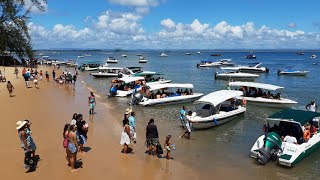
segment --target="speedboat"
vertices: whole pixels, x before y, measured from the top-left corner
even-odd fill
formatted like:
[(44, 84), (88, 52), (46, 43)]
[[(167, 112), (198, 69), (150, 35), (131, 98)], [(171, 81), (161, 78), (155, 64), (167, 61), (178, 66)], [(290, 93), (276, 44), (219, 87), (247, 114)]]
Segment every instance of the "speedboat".
[(237, 71), (232, 71), (228, 72), (222, 72), (224, 73), (215, 72), (215, 76), (214, 74), (215, 79), (254, 79), (259, 77), (259, 75), (255, 74), (248, 73), (244, 73)]
[(230, 67), (222, 68), (220, 69), (228, 70), (232, 70), (241, 72), (256, 73), (267, 73), (269, 72), (269, 68), (265, 67), (262, 67), (261, 64), (263, 63), (256, 63), (255, 65), (241, 66)]
[(99, 72), (94, 72), (89, 75), (91, 75), (95, 77), (118, 77), (120, 73), (121, 75), (123, 68), (119, 67), (107, 67), (102, 70), (99, 70)]
[(109, 67), (108, 63), (104, 63), (106, 64), (99, 65), (98, 69), (99, 71), (109, 69)]
[(80, 55), (79, 54), (78, 58), (84, 58), (84, 56)]
[(124, 77), (114, 80), (112, 80), (112, 86), (116, 88), (113, 96), (111, 93), (112, 93), (111, 90), (112, 89), (111, 87), (109, 96), (125, 97), (132, 94), (133, 93), (140, 90), (142, 87), (142, 81), (146, 80), (145, 79), (144, 77), (122, 76)]
[(84, 54), (84, 56), (89, 57), (92, 55), (90, 54)]
[(140, 67), (126, 67), (122, 68), (124, 69), (123, 73), (124, 75), (139, 76), (152, 75), (156, 74), (156, 72), (150, 71), (142, 71), (144, 70)]
[(136, 56), (142, 56), (142, 54), (136, 54)]
[(139, 63), (147, 63), (147, 59), (144, 57), (139, 57)]
[(298, 52), (295, 54), (300, 55), (304, 55), (304, 52)]
[(123, 57), (127, 57), (127, 55), (125, 54), (120, 55)]
[(147, 84), (151, 84), (164, 83), (169, 83), (172, 81), (170, 80), (162, 78), (164, 77), (160, 74), (156, 74), (145, 72), (141, 72), (143, 73), (139, 73), (132, 76), (141, 76), (145, 78)]
[(94, 71), (98, 70), (99, 64), (84, 64), (79, 67), (79, 69), (80, 67), (82, 71)]
[(289, 70), (278, 70), (277, 74), (279, 75), (283, 75), (296, 76), (305, 76), (311, 71), (303, 71)]
[(234, 66), (234, 64), (233, 64), (231, 59), (222, 59), (220, 60), (215, 62), (213, 61), (207, 60), (209, 61), (201, 61), (198, 65), (197, 63), (197, 67), (212, 67), (227, 66)]
[[(277, 86), (269, 84), (250, 82), (242, 82), (239, 81), (235, 82), (229, 82), (229, 84), (228, 84), (231, 89), (238, 88), (244, 92), (244, 94), (241, 98), (240, 96), (239, 99), (242, 99), (248, 102), (248, 104), (276, 108), (290, 108), (295, 105), (297, 104), (297, 102), (286, 98), (281, 97), (280, 93), (275, 94), (277, 95), (272, 95), (270, 91), (276, 91), (282, 89), (284, 89), (284, 87)], [(270, 92), (265, 92), (268, 91)]]
[[(158, 84), (160, 83), (156, 84), (147, 84), (147, 87), (145, 91), (146, 92), (142, 99), (136, 100), (134, 100), (140, 102), (137, 104), (144, 106), (160, 105), (175, 104), (180, 103), (191, 102), (199, 98), (204, 94), (200, 93), (193, 93), (192, 89), (194, 88), (192, 84), (180, 84), (166, 83)], [(179, 88), (179, 91), (174, 91)], [(185, 89), (185, 91), (182, 90)], [(135, 96), (132, 97), (135, 98)]]
[(197, 54), (201, 54), (200, 50), (199, 52), (198, 50)]
[(244, 57), (247, 59), (256, 59), (257, 58), (255, 54), (249, 54)]
[(77, 65), (75, 60), (68, 60), (66, 63), (67, 66), (72, 67), (76, 67)]
[(191, 53), (186, 53), (186, 55), (191, 55)]
[(161, 52), (160, 57), (167, 57), (168, 55), (164, 53), (162, 53)]
[(109, 63), (118, 63), (118, 59), (117, 61), (114, 57), (108, 57), (106, 62)]
[(316, 54), (313, 54), (309, 57), (313, 59), (317, 58), (317, 55)]
[(214, 53), (209, 56), (221, 56), (223, 54)]
[[(303, 141), (304, 125), (309, 124), (318, 125), (318, 122), (314, 121), (316, 117), (320, 117), (320, 113), (308, 111), (300, 110), (288, 109), (276, 113), (268, 117), (266, 121), (266, 125), (264, 126), (267, 131), (265, 135), (260, 136), (256, 141), (251, 149), (251, 157), (256, 158), (259, 163), (264, 165), (268, 163), (271, 158), (276, 161), (281, 165), (289, 167), (292, 167), (296, 165), (313, 153), (315, 153), (320, 147), (320, 133), (313, 134), (307, 142)], [(297, 143), (287, 142), (282, 141), (281, 135), (285, 137), (289, 134), (298, 141)]]
[(193, 124), (193, 128), (206, 128), (220, 125), (228, 122), (245, 113), (246, 108), (240, 105), (242, 103), (238, 103), (236, 98), (243, 95), (243, 91), (227, 90), (221, 90), (209, 94), (202, 97), (198, 100), (194, 102), (197, 111), (193, 113), (190, 120)]

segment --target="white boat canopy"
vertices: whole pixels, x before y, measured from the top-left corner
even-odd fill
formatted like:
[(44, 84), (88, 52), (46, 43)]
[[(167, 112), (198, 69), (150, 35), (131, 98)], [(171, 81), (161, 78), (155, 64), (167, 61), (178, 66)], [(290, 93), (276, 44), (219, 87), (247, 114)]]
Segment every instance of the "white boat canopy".
[(125, 82), (125, 83), (129, 83), (141, 80), (145, 80), (145, 78), (143, 77), (137, 77), (129, 76), (125, 76), (123, 77), (118, 80)]
[(237, 87), (244, 86), (258, 88), (269, 90), (270, 90), (274, 91), (279, 89), (283, 89), (284, 87), (272, 85), (270, 84), (259, 83), (251, 82), (242, 82), (239, 81), (235, 82), (229, 82), (229, 86), (232, 87)]
[(242, 91), (230, 90), (219, 90), (221, 91), (216, 91), (204, 96), (198, 100), (193, 103), (196, 104), (207, 104), (209, 103), (213, 105), (214, 106), (216, 106), (229, 99), (241, 96), (243, 95), (243, 93)]
[(192, 84), (180, 84), (168, 83), (164, 83), (162, 84), (155, 84), (149, 85), (149, 90), (151, 91), (160, 89), (169, 88), (186, 88), (190, 89), (194, 88)]

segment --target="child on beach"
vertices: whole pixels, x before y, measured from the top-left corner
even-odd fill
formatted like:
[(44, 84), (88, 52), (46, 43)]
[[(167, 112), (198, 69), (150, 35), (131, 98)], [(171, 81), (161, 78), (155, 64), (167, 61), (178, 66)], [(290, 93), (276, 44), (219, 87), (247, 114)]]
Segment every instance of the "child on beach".
[(33, 81), (36, 89), (39, 89), (38, 84), (38, 77), (36, 75), (34, 78), (34, 81)]
[(171, 150), (175, 150), (175, 146), (173, 144), (172, 145), (170, 140), (172, 136), (171, 135), (167, 135), (169, 136), (166, 136), (166, 139), (164, 145), (165, 149), (163, 149), (167, 151), (165, 158), (166, 156), (166, 159), (171, 159), (170, 152), (171, 154)]
[(43, 73), (41, 69), (39, 74), (40, 76), (40, 80), (42, 83), (43, 77)]
[(9, 97), (12, 97), (12, 93), (14, 88), (10, 81), (8, 81), (7, 84), (7, 88), (9, 92)]

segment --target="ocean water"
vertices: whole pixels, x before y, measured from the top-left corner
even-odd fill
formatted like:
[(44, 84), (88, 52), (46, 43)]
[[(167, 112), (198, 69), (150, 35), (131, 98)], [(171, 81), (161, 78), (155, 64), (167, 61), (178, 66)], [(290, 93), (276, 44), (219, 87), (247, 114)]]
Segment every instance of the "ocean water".
[[(320, 55), (320, 52), (306, 52), (302, 56), (295, 54), (296, 51), (256, 51), (257, 59), (251, 60), (243, 58), (249, 52), (245, 51), (224, 51), (215, 53), (222, 53), (223, 55), (219, 57), (210, 57), (211, 51), (208, 51), (198, 55), (196, 50), (182, 51), (173, 50), (166, 52), (169, 57), (160, 57), (161, 51), (153, 51), (133, 51), (123, 52), (101, 51), (37, 51), (37, 54), (42, 53), (49, 56), (54, 59), (70, 60), (68, 59), (76, 60), (78, 64), (91, 62), (104, 64), (108, 56), (112, 56), (118, 59), (119, 63), (111, 66), (142, 66), (144, 70), (155, 71), (162, 74), (165, 78), (177, 83), (192, 83), (194, 86), (194, 92), (200, 92), (206, 94), (218, 90), (225, 89), (228, 82), (223, 80), (214, 80), (214, 73), (221, 70), (217, 68), (197, 68), (196, 64), (203, 60), (218, 60), (224, 58), (231, 58), (233, 62), (240, 65), (261, 62), (263, 66), (269, 67), (270, 71), (268, 74), (262, 74), (256, 80), (256, 82), (268, 83), (285, 87), (285, 91), (281, 91), (283, 96), (286, 96), (298, 102), (296, 109), (303, 109), (308, 102), (313, 99), (320, 103), (319, 79), (320, 75), (320, 59), (310, 59), (311, 54), (315, 54)], [(178, 112), (182, 105), (178, 105), (147, 107), (133, 107), (137, 115), (139, 134), (144, 135), (144, 128), (150, 118), (154, 118), (158, 127), (160, 135), (163, 139), (168, 134), (173, 135), (172, 141), (176, 145), (177, 149), (173, 154), (175, 160), (180, 161), (204, 174), (210, 175), (217, 167), (226, 169), (226, 174), (230, 170), (235, 169), (255, 179), (308, 179), (320, 177), (320, 151), (316, 152), (297, 166), (293, 168), (284, 168), (271, 161), (267, 166), (259, 166), (254, 160), (249, 157), (251, 147), (256, 140), (262, 133), (262, 128), (265, 118), (275, 112), (280, 111), (277, 109), (249, 106), (248, 105), (246, 114), (226, 124), (210, 129), (192, 132), (192, 136), (191, 140), (180, 139), (177, 137), (184, 132), (179, 127)], [(81, 76), (86, 83), (95, 89), (101, 94), (107, 94), (112, 78), (102, 78), (102, 79), (91, 77), (88, 72), (80, 72)], [(283, 68), (297, 70), (307, 70), (311, 72), (304, 77), (277, 76), (277, 70)], [(128, 105), (129, 98), (107, 98), (106, 96), (105, 101), (109, 102), (123, 111)], [(139, 64), (137, 54), (141, 54), (149, 60), (146, 64)], [(184, 104), (191, 110), (194, 108), (192, 103)], [(80, 58), (76, 57), (83, 54), (91, 54), (91, 56)], [(125, 54), (129, 57), (121, 57), (121, 54)], [(189, 51), (192, 55), (184, 55)], [(313, 65), (313, 63), (319, 63), (319, 65)]]

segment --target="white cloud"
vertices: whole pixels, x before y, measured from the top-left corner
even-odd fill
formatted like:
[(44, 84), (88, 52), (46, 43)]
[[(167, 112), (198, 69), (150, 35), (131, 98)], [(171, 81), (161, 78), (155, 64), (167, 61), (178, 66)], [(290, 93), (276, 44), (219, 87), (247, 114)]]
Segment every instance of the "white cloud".
[(27, 9), (31, 8), (30, 11), (30, 12), (35, 13), (43, 13), (47, 11), (48, 11), (48, 4), (43, 1), (44, 0), (39, 0), (40, 4), (43, 6), (45, 11), (43, 12), (42, 12), (36, 7), (32, 1), (33, 0), (25, 0), (24, 3), (25, 1), (25, 6), (24, 4), (25, 9)]
[(135, 10), (138, 14), (147, 14), (150, 10), (150, 8), (148, 7), (136, 7)]
[(175, 21), (174, 23), (169, 17), (168, 19), (166, 19), (162, 20), (160, 24), (166, 28), (167, 29), (172, 29), (176, 27)]
[(288, 23), (287, 27), (290, 28), (296, 28), (297, 26), (297, 24), (293, 22), (289, 22), (291, 23)]

